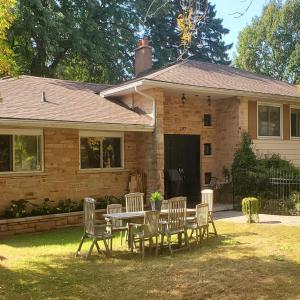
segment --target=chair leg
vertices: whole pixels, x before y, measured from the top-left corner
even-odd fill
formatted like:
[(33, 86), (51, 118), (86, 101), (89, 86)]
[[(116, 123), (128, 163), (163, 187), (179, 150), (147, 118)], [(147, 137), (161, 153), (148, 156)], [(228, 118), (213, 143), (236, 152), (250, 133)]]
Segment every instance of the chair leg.
[(186, 228), (184, 231), (185, 245), (186, 246), (189, 248), (190, 251), (190, 246), (188, 238), (188, 233)]
[(106, 255), (109, 257), (111, 254), (108, 246), (107, 241), (105, 237), (103, 237), (103, 241), (106, 251)]
[(171, 243), (171, 237), (168, 233), (167, 238), (167, 240), (169, 249), (171, 256), (173, 253)]
[(162, 234), (161, 235), (161, 241), (160, 246), (162, 252), (163, 247), (164, 237), (166, 235)]
[(141, 246), (142, 250), (141, 248), (142, 252), (142, 259), (144, 259), (145, 251), (145, 244), (144, 246), (145, 242), (144, 238), (141, 238)]
[(102, 254), (100, 248), (100, 247), (97, 240), (95, 241), (95, 245), (97, 249), (99, 255), (101, 255)]
[(197, 228), (195, 229), (196, 235), (196, 244), (199, 245), (199, 228)]
[(84, 233), (81, 239), (80, 243), (75, 255), (76, 257), (80, 256), (81, 249), (84, 241), (86, 237), (86, 233), (85, 235)]
[(155, 256), (159, 255), (158, 254), (158, 236), (156, 236), (156, 243)]
[(89, 250), (87, 255), (86, 258), (88, 259), (91, 255), (92, 251), (96, 241), (96, 239), (93, 239), (92, 243)]
[(218, 236), (216, 228), (213, 220), (211, 222), (212, 224), (215, 236)]
[(123, 244), (123, 237), (124, 231), (121, 231), (121, 247)]

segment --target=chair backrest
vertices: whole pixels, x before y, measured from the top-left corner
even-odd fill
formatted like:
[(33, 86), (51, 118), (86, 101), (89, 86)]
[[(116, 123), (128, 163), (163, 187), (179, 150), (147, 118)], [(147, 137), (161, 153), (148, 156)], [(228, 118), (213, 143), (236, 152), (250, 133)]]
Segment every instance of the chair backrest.
[(208, 223), (208, 218), (209, 208), (207, 203), (204, 203), (196, 205), (196, 214), (197, 222), (198, 226), (206, 226)]
[(206, 189), (201, 191), (202, 199), (201, 203), (207, 203), (208, 205), (209, 212), (212, 212), (213, 210), (213, 190), (209, 189)]
[(168, 200), (164, 200), (162, 201), (161, 210), (167, 210), (168, 208)]
[[(120, 213), (122, 212), (122, 205), (120, 204), (109, 204), (111, 205), (107, 205), (107, 214)], [(123, 226), (123, 222), (124, 221), (113, 218), (112, 217), (111, 222), (112, 226), (116, 228), (118, 227), (122, 227)]]
[(87, 234), (94, 235), (95, 231), (95, 200), (91, 198), (85, 198), (84, 201), (84, 225), (85, 231)]
[(133, 212), (140, 211), (144, 211), (144, 194), (142, 193), (130, 193), (125, 195), (126, 208), (126, 212)]
[(159, 226), (160, 212), (158, 211), (147, 211), (145, 212), (144, 221), (144, 225), (145, 235), (150, 236), (155, 236), (157, 235), (159, 230)]
[(179, 230), (184, 229), (184, 227), (186, 223), (186, 197), (177, 197), (168, 200), (168, 228), (172, 230)]

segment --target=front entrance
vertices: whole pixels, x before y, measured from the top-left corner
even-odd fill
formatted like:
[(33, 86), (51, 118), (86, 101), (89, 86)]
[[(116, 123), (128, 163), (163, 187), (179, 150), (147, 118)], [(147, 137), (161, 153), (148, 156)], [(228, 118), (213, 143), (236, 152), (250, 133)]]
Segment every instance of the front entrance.
[(191, 206), (200, 201), (200, 135), (184, 135), (166, 134), (164, 137), (165, 158), (164, 156), (165, 166), (165, 198), (167, 199), (178, 196), (186, 196), (188, 200), (188, 205)]

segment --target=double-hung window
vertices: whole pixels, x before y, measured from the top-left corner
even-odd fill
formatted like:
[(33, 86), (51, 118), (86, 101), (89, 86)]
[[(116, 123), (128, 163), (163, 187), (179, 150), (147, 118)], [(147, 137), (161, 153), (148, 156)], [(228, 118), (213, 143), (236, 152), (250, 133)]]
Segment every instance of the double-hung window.
[(258, 104), (258, 136), (261, 137), (281, 137), (281, 129), (282, 125), (281, 116), (281, 106), (277, 105), (274, 105)]
[(291, 137), (300, 137), (300, 108), (291, 108)]
[(4, 130), (0, 132), (0, 172), (27, 172), (42, 171), (42, 130)]
[(80, 132), (80, 169), (110, 169), (123, 168), (123, 144), (124, 138), (123, 133), (116, 133), (84, 132)]

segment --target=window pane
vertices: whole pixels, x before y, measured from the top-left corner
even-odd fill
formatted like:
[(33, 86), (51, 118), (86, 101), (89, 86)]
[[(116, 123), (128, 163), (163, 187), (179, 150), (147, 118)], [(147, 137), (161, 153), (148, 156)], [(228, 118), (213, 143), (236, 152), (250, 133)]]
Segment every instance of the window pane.
[(41, 170), (41, 140), (40, 136), (14, 136), (15, 161), (15, 171), (34, 171)]
[(121, 167), (121, 139), (119, 138), (104, 138), (103, 141), (103, 167), (106, 168), (112, 168)]
[(300, 137), (300, 109), (291, 109), (291, 136), (294, 137)]
[(259, 132), (259, 136), (280, 136), (280, 107), (266, 106), (258, 106), (258, 120)]
[(0, 135), (0, 172), (11, 171), (12, 171), (12, 136), (8, 135)]
[(100, 163), (100, 155), (101, 151), (100, 142), (100, 138), (88, 137), (84, 137), (80, 138), (80, 150), (81, 168), (84, 169), (95, 168), (99, 168), (101, 167)]

